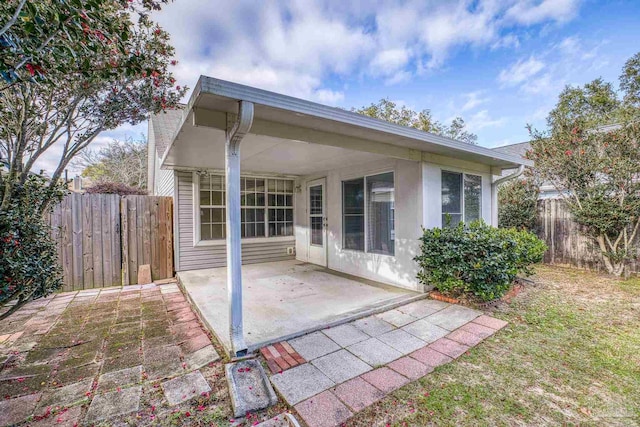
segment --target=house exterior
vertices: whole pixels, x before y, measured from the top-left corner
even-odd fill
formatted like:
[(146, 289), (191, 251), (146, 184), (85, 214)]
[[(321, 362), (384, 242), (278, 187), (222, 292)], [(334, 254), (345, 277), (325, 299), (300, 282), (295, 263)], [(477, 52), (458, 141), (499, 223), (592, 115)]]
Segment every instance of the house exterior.
[[(156, 195), (172, 196), (174, 200), (175, 268), (180, 271), (226, 266), (232, 306), (241, 289), (241, 264), (295, 259), (323, 266), (335, 271), (411, 290), (425, 291), (416, 278), (417, 266), (413, 259), (418, 253), (421, 228), (441, 227), (447, 214), (455, 221), (481, 220), (497, 225), (497, 200), (496, 183), (503, 171), (531, 164), (520, 156), (507, 154), (315, 103), (213, 78), (201, 76), (185, 108), (152, 116), (149, 123), (149, 186)], [(231, 330), (238, 325), (232, 308)], [(241, 340), (233, 345), (241, 350)]]

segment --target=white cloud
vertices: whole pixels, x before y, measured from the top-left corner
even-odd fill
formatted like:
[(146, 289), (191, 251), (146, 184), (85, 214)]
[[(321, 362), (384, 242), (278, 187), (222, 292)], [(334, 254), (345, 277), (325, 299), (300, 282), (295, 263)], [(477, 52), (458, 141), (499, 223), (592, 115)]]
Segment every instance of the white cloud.
[(468, 129), (472, 132), (477, 132), (483, 129), (493, 127), (500, 127), (504, 125), (508, 120), (504, 117), (496, 118), (492, 118), (487, 109), (478, 112), (470, 116), (466, 122)]
[(482, 104), (488, 102), (489, 98), (483, 96), (486, 91), (480, 90), (478, 91), (471, 92), (463, 95), (464, 100), (464, 104), (460, 107), (459, 112), (465, 112), (471, 110)]
[(580, 0), (545, 0), (541, 1), (535, 0), (527, 0), (514, 3), (506, 12), (506, 17), (512, 19), (521, 24), (530, 25), (550, 20), (562, 23), (570, 20), (576, 16), (580, 4)]
[(527, 59), (521, 59), (507, 68), (502, 70), (499, 75), (498, 80), (502, 85), (513, 87), (527, 82), (531, 78), (540, 72), (545, 68), (545, 63), (532, 56)]

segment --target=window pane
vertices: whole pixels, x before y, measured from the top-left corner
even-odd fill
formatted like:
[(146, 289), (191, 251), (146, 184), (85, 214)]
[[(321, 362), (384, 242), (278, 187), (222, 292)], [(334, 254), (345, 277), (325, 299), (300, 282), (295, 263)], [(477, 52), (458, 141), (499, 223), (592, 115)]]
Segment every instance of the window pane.
[(257, 209), (256, 212), (256, 221), (259, 222), (264, 222), (265, 216), (265, 210), (263, 209)]
[(256, 236), (259, 237), (265, 237), (265, 226), (263, 222), (259, 222), (261, 223), (256, 223)]
[(292, 207), (293, 207), (293, 200), (292, 196), (288, 195), (286, 195), (285, 198), (285, 205), (283, 206)]
[(221, 239), (225, 238), (225, 232), (224, 234), (225, 226), (221, 224), (215, 224), (211, 226), (212, 228), (212, 232), (211, 234), (213, 239)]
[(349, 249), (353, 250), (364, 251), (364, 215), (360, 215), (356, 216), (344, 216), (344, 249)]
[(212, 175), (214, 176), (210, 176), (211, 185), (211, 189), (214, 190), (224, 190), (224, 177), (217, 175)]
[(383, 174), (372, 176), (366, 178), (367, 188), (367, 198), (368, 202), (367, 211), (367, 224), (368, 252), (377, 253), (390, 255), (394, 255), (394, 177), (392, 172)]
[(201, 227), (201, 240), (211, 240), (211, 225), (207, 224), (202, 224)]
[(225, 221), (225, 212), (224, 208), (214, 208), (216, 209), (211, 209), (212, 213), (211, 216), (212, 218), (212, 222), (224, 223)]
[(256, 198), (256, 206), (265, 206), (265, 197), (264, 193), (257, 193)]
[(276, 206), (276, 195), (274, 194), (268, 194), (268, 202), (269, 206)]
[(442, 213), (461, 214), (462, 212), (462, 173), (457, 173), (442, 171)]
[(256, 187), (255, 188), (257, 192), (264, 192), (265, 190), (265, 181), (261, 179), (257, 179), (255, 182)]
[(323, 211), (322, 188), (322, 186), (314, 186), (309, 189), (310, 195), (309, 193), (310, 201), (310, 215), (318, 214), (322, 215)]
[(269, 179), (268, 182), (268, 192), (275, 192), (276, 190), (276, 181), (272, 179)]
[(211, 205), (211, 193), (208, 191), (200, 191), (200, 204), (203, 205)]
[(286, 209), (285, 212), (285, 218), (287, 222), (292, 222), (293, 220), (293, 210), (291, 209)]
[(323, 246), (323, 217), (311, 217), (311, 245), (318, 245)]
[(354, 214), (364, 214), (364, 178), (353, 180), (343, 182), (343, 213), (347, 215)]
[(220, 206), (224, 205), (225, 204), (224, 199), (224, 192), (215, 191), (211, 193), (211, 205)]
[(200, 211), (201, 223), (211, 223), (211, 209), (205, 208), (201, 208)]
[(210, 175), (206, 174), (203, 174), (199, 176), (200, 182), (200, 189), (202, 190), (206, 190), (210, 189)]
[(464, 217), (466, 224), (481, 218), (481, 198), (482, 180), (481, 176), (471, 175), (464, 175)]
[(279, 194), (277, 196), (277, 206), (283, 206), (285, 205), (284, 198), (286, 196)]
[(246, 190), (251, 192), (255, 191), (255, 179), (248, 179), (247, 177), (246, 182)]
[(255, 206), (255, 194), (251, 193), (246, 195), (246, 205), (249, 206)]
[(458, 225), (462, 220), (462, 214), (449, 214), (446, 213), (442, 214), (442, 227), (454, 227)]

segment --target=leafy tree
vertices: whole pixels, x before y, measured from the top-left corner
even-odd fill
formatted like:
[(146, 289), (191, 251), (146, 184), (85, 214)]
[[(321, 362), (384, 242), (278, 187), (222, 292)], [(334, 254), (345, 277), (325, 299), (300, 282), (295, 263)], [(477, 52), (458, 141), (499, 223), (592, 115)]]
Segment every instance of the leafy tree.
[(83, 151), (73, 162), (75, 166), (83, 168), (82, 176), (87, 178), (94, 184), (112, 183), (121, 184), (138, 189), (145, 189), (147, 182), (147, 140), (138, 140), (128, 139), (124, 141), (114, 140), (98, 151), (88, 150)]
[[(110, 19), (116, 14), (125, 15), (130, 13), (137, 16), (139, 22), (148, 22), (148, 11), (157, 10), (169, 0), (37, 0), (6, 0), (0, 3), (0, 81), (10, 84), (20, 81), (38, 80), (47, 81), (50, 75), (83, 72), (91, 72), (94, 64), (83, 60), (85, 54), (101, 50), (105, 42), (118, 51), (124, 51), (127, 47), (128, 29), (121, 19)], [(130, 65), (133, 71), (137, 66), (133, 61)]]
[[(9, 168), (0, 181), (0, 237), (8, 235), (18, 251), (12, 251), (5, 247), (2, 254), (6, 277), (14, 277), (12, 295), (22, 303), (55, 290), (57, 281), (44, 281), (45, 274), (26, 274), (36, 264), (53, 278), (56, 270), (55, 254), (48, 249), (53, 243), (43, 217), (57, 200), (64, 170), (72, 159), (83, 150), (102, 132), (126, 123), (135, 124), (164, 109), (175, 108), (186, 89), (178, 86), (168, 68), (174, 63), (168, 34), (148, 19), (144, 11), (137, 21), (130, 16), (135, 7), (125, 0), (43, 0), (42, 2), (6, 1), (0, 5), (0, 19), (8, 24), (1, 24), (0, 60), (6, 70), (10, 68), (6, 86), (0, 90), (0, 157)], [(57, 165), (49, 173), (50, 179), (42, 181), (37, 188), (30, 184), (34, 178), (30, 171), (45, 154), (50, 158), (58, 155)], [(143, 0), (130, 2), (145, 11), (158, 6), (162, 1)], [(25, 77), (20, 64), (26, 58), (36, 72)], [(21, 8), (14, 23), (7, 11), (13, 7)], [(33, 292), (29, 291), (31, 286), (45, 287)], [(53, 17), (58, 24), (47, 22)]]
[(540, 192), (540, 188), (538, 180), (531, 169), (527, 169), (523, 178), (511, 180), (501, 184), (498, 190), (499, 207), (498, 214), (498, 223), (500, 228), (515, 228), (521, 230), (534, 230), (537, 217), (537, 203)]
[(466, 130), (466, 125), (464, 121), (460, 116), (453, 119), (450, 125), (443, 124), (432, 117), (430, 110), (426, 109), (419, 112), (414, 111), (404, 106), (399, 106), (395, 103), (387, 99), (382, 99), (377, 103), (372, 103), (371, 105), (357, 109), (353, 108), (351, 111), (404, 126), (411, 127), (427, 132), (433, 133), (468, 143), (473, 144), (477, 144), (477, 135)]
[(551, 183), (567, 201), (568, 208), (578, 223), (583, 225), (599, 246), (604, 264), (609, 274), (622, 275), (640, 228), (640, 124), (637, 99), (639, 94), (637, 80), (640, 62), (637, 54), (625, 64), (621, 81), (621, 98), (610, 83), (597, 79), (581, 87), (566, 87), (561, 93), (557, 104), (547, 117), (548, 127), (547, 131), (530, 130), (533, 139), (528, 158), (535, 162), (535, 166), (542, 179)]
[[(63, 74), (51, 73), (47, 78), (56, 84), (39, 84), (22, 81), (16, 82), (2, 92), (0, 98), (0, 156), (9, 162), (9, 179), (5, 180), (4, 196), (0, 204), (0, 210), (5, 209), (14, 193), (12, 187), (24, 183), (36, 161), (46, 153), (60, 152), (58, 164), (51, 173), (51, 185), (55, 185), (72, 159), (83, 150), (103, 131), (115, 128), (125, 123), (135, 124), (146, 119), (150, 113), (156, 113), (168, 108), (174, 108), (186, 89), (175, 85), (175, 81), (168, 69), (172, 62), (173, 49), (169, 44), (169, 35), (146, 18), (134, 24), (127, 9), (123, 9), (120, 1), (112, 0), (108, 3), (103, 2), (99, 22), (107, 22), (119, 29), (117, 44), (106, 38), (100, 43), (89, 44), (93, 47), (87, 51), (84, 41), (78, 40), (71, 47), (77, 62), (85, 64), (79, 72)], [(65, 56), (59, 60), (64, 63), (69, 59)]]
[[(62, 286), (62, 279), (59, 265), (57, 263), (57, 251), (55, 243), (51, 238), (51, 230), (46, 220), (34, 206), (40, 206), (46, 201), (53, 200), (60, 201), (65, 191), (63, 183), (52, 186), (44, 177), (31, 174), (16, 191), (16, 196), (11, 198), (8, 208), (0, 211), (0, 279), (0, 307), (11, 301), (17, 302), (0, 315), (0, 320), (7, 317), (32, 299), (48, 295)], [(3, 180), (7, 179), (7, 175), (0, 175), (0, 197), (6, 187), (1, 185)]]

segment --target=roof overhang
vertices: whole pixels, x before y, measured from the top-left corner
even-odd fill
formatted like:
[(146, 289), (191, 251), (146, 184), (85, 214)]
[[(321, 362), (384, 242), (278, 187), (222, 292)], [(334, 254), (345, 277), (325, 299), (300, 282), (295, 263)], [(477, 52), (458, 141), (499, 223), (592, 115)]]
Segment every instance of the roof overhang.
[[(339, 160), (350, 154), (362, 153), (361, 158), (389, 157), (428, 161), (441, 156), (489, 166), (495, 169), (516, 167), (520, 165), (532, 165), (529, 161), (493, 150), (365, 116), (352, 112), (251, 87), (209, 77), (201, 76), (184, 111), (176, 132), (162, 158), (162, 166), (171, 168), (188, 167), (215, 168), (225, 158), (220, 152), (220, 143), (224, 143), (228, 114), (237, 115), (239, 100), (254, 103), (254, 114), (253, 125), (243, 144), (243, 153), (248, 150), (247, 156), (258, 156), (261, 152), (277, 146), (291, 153), (292, 160), (305, 155), (312, 162), (322, 162), (323, 158)], [(317, 145), (315, 153), (309, 145)], [(213, 162), (205, 161), (205, 157), (212, 158)], [(307, 169), (301, 169), (299, 173), (303, 174)], [(294, 168), (289, 173), (298, 173)]]

